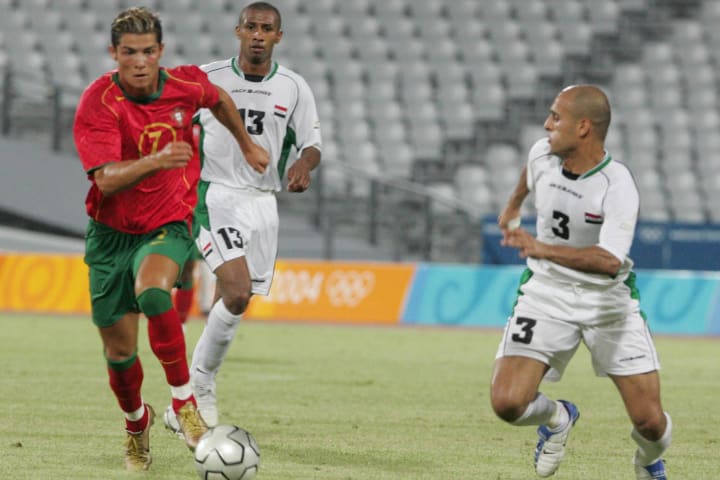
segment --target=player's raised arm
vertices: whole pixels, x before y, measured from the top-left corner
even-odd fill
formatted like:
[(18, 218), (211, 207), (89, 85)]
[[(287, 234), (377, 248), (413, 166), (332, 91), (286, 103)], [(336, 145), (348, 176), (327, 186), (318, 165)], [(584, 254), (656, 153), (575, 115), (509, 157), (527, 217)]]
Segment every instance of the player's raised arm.
[(133, 161), (114, 162), (106, 164), (93, 171), (94, 181), (104, 196), (111, 196), (136, 185), (145, 178), (160, 170), (185, 167), (193, 156), (192, 146), (186, 142), (170, 142), (160, 151)]
[(267, 151), (260, 146), (254, 143), (247, 132), (243, 121), (232, 100), (225, 90), (220, 87), (216, 86), (220, 97), (220, 101), (215, 106), (210, 109), (215, 117), (231, 132), (236, 139), (246, 160), (251, 167), (258, 172), (263, 173), (270, 162), (269, 155)]

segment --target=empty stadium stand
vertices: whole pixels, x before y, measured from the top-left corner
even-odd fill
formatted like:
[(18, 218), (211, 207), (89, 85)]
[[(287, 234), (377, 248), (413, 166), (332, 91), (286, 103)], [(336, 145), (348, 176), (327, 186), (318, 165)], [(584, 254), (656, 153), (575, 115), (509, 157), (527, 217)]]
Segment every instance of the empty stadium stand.
[[(475, 235), (480, 216), (496, 214), (513, 186), (529, 145), (544, 133), (541, 126), (554, 96), (563, 85), (584, 82), (599, 84), (608, 91), (615, 114), (607, 144), (614, 158), (627, 162), (635, 172), (641, 193), (641, 219), (662, 221), (717, 222), (720, 215), (713, 206), (720, 195), (718, 79), (720, 72), (720, 1), (703, 0), (275, 0), (284, 18), (285, 39), (276, 51), (277, 59), (306, 76), (315, 93), (322, 121), (325, 147), (321, 192), (329, 202), (336, 229), (369, 237), (374, 242), (405, 240), (407, 255), (437, 260), (460, 260), (457, 251), (448, 251), (447, 236), (464, 237)], [(46, 137), (53, 147), (72, 152), (69, 130), (74, 105), (83, 85), (113, 65), (106, 53), (109, 21), (130, 2), (124, 0), (0, 0), (0, 84), (3, 88), (1, 125), (4, 135)], [(237, 46), (233, 33), (238, 11), (237, 1), (153, 0), (144, 3), (160, 12), (166, 31), (165, 64), (201, 63), (235, 54)], [(437, 227), (398, 232), (399, 217), (427, 214)], [(431, 236), (436, 248), (410, 236)], [(477, 259), (477, 245), (463, 246), (474, 251), (461, 259)], [(435, 206), (423, 211), (427, 196)]]

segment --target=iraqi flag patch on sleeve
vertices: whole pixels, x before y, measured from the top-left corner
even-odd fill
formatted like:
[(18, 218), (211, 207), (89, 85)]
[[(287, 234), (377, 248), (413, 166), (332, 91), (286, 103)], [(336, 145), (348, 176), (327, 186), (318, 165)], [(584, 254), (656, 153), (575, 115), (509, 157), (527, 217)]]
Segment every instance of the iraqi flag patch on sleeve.
[(285, 118), (287, 113), (287, 108), (280, 105), (275, 105), (274, 108), (274, 115), (279, 117), (281, 118)]
[(595, 224), (602, 224), (603, 222), (603, 216), (601, 215), (585, 212), (585, 221), (586, 223)]

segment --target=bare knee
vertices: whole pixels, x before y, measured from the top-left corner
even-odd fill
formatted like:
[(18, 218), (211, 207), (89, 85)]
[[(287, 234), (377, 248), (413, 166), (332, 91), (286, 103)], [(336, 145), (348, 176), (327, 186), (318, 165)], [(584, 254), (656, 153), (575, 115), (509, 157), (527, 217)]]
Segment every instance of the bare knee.
[(526, 401), (512, 394), (507, 390), (496, 388), (492, 388), (491, 393), (491, 403), (493, 410), (498, 417), (506, 422), (511, 423), (520, 418), (527, 408), (529, 402)]
[(136, 353), (136, 346), (120, 340), (116, 341), (112, 341), (112, 339), (106, 339), (104, 343), (104, 352), (107, 360), (115, 362), (121, 362), (127, 360)]
[(234, 289), (223, 293), (223, 300), (227, 309), (234, 315), (240, 315), (246, 310), (251, 297), (251, 293), (249, 290), (241, 289)]
[(658, 441), (663, 435), (667, 425), (667, 420), (662, 409), (653, 409), (645, 414), (631, 419), (636, 430), (646, 439), (652, 441)]

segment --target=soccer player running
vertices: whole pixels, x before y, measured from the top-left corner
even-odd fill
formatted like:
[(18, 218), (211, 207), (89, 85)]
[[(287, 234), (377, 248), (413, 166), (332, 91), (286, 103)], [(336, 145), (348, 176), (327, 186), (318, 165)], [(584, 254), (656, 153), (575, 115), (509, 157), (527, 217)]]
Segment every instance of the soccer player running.
[[(265, 2), (256, 2), (247, 6), (241, 11), (235, 33), (240, 42), (239, 56), (201, 66), (211, 81), (227, 90), (243, 116), (250, 136), (270, 153), (271, 165), (263, 174), (249, 168), (242, 151), (229, 141), (229, 133), (204, 109), (199, 114), (203, 163), (200, 186), (200, 197), (195, 216), (200, 219), (200, 233), (196, 242), (210, 269), (215, 273), (218, 298), (210, 310), (206, 325), (193, 353), (191, 369), (192, 383), (201, 415), (209, 426), (217, 425), (216, 377), (252, 295), (268, 295), (273, 277), (278, 244), (278, 216), (275, 192), (282, 190), (282, 177), (287, 171), (287, 189), (291, 192), (303, 192), (310, 186), (310, 172), (319, 164), (321, 155), (321, 135), (314, 97), (305, 80), (298, 74), (276, 63), (272, 58), (273, 49), (282, 39), (281, 16), (277, 8)], [(288, 167), (288, 156), (294, 145), (301, 155)]]
[[(538, 425), (539, 440), (534, 454), (535, 470), (540, 477), (553, 476), (563, 459), (569, 434), (579, 417), (577, 405), (565, 400), (551, 400), (538, 390), (543, 378), (558, 381), (581, 341), (589, 348), (596, 375), (610, 377), (619, 391), (633, 426), (631, 437), (638, 444), (633, 460), (636, 479), (666, 479), (664, 461), (660, 458), (671, 442), (672, 425), (660, 402), (659, 363), (655, 347), (639, 305), (632, 260), (628, 256), (632, 244), (639, 206), (638, 192), (631, 173), (625, 165), (614, 160), (603, 147), (611, 116), (608, 98), (595, 86), (580, 85), (565, 88), (556, 97), (544, 125), (549, 135), (532, 146), (516, 187), (498, 220), (503, 233), (502, 244), (519, 249), (520, 256), (527, 259), (527, 268), (521, 278), (517, 299), (498, 350), (491, 385), (491, 407), (502, 420), (517, 426)], [(516, 224), (522, 203), (530, 192), (534, 192), (537, 215), (537, 238)]]
[(247, 136), (242, 120), (227, 93), (213, 85), (198, 67), (161, 68), (159, 64), (163, 51), (161, 22), (153, 12), (144, 8), (130, 8), (118, 14), (112, 23), (110, 53), (118, 68), (101, 76), (87, 87), (79, 101), (74, 124), (74, 138), (81, 162), (91, 184), (86, 201), (87, 212), (90, 217), (86, 235), (85, 261), (88, 265), (93, 321), (99, 330), (107, 363), (110, 385), (124, 414), (127, 433), (125, 459), (126, 468), (132, 471), (147, 470), (152, 460), (149, 449), (149, 430), (154, 418), (153, 408), (143, 402), (141, 391), (143, 371), (137, 352), (139, 312), (147, 316), (150, 347), (162, 364), (172, 397), (172, 406), (187, 444), (192, 450), (207, 428), (198, 413), (190, 385), (185, 342), (177, 312), (173, 309), (170, 292), (193, 245), (190, 233), (190, 222), (196, 201), (200, 165), (197, 151), (192, 144), (192, 115), (198, 108), (207, 107), (233, 134), (230, 141), (240, 144), (245, 158), (260, 174), (268, 162), (267, 153)]

